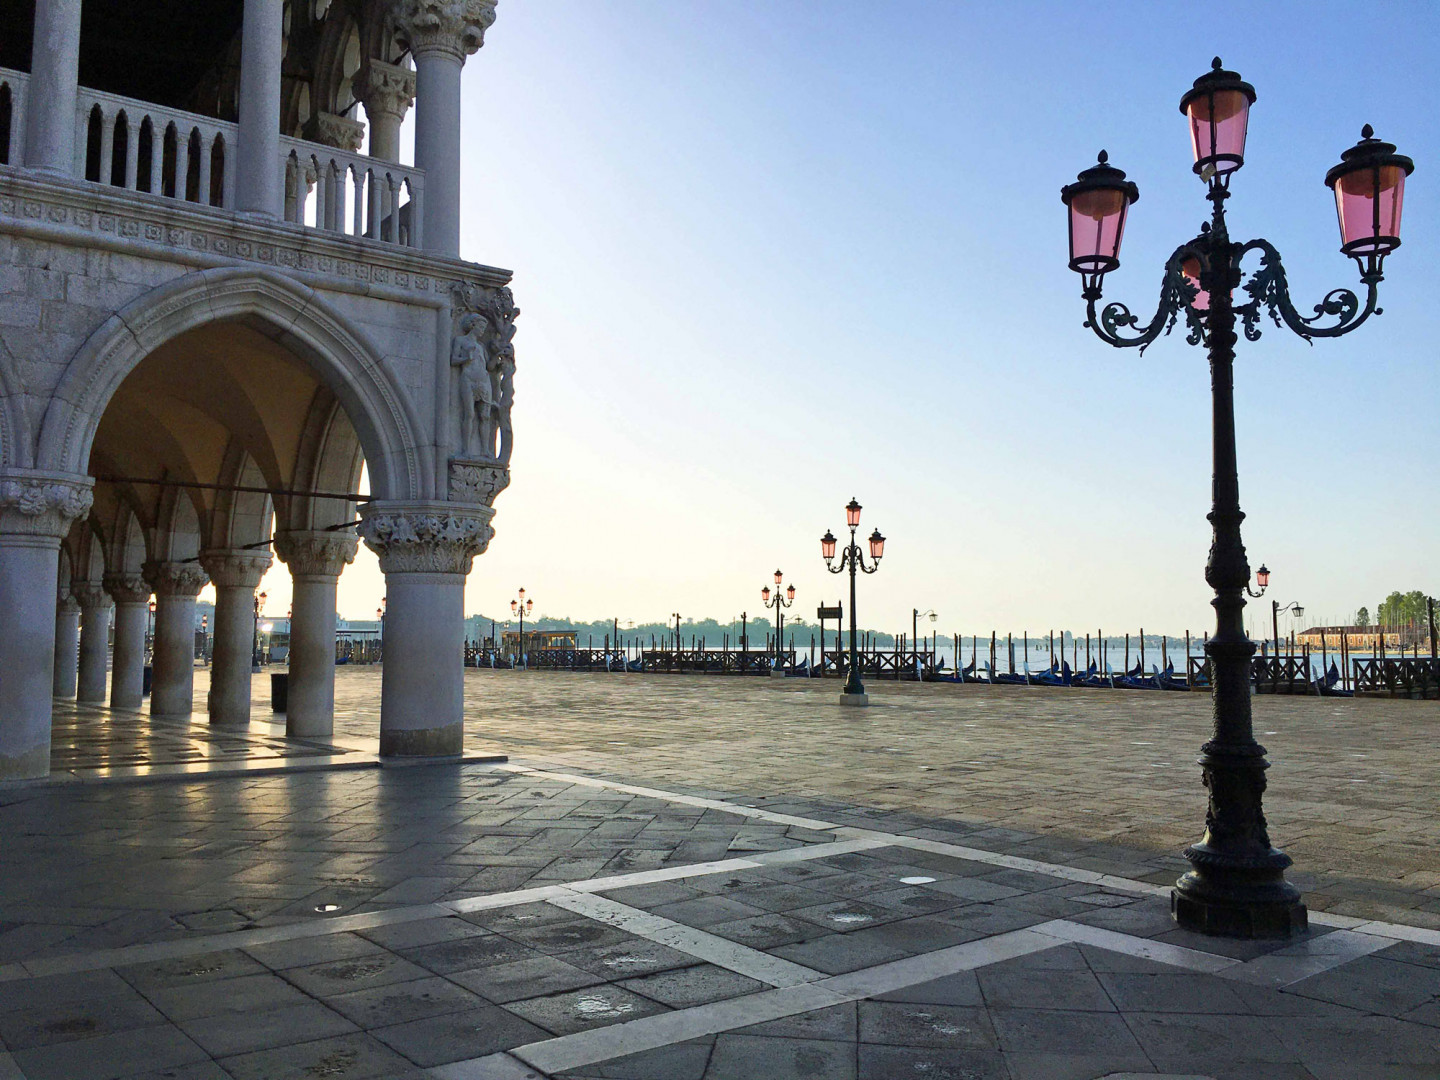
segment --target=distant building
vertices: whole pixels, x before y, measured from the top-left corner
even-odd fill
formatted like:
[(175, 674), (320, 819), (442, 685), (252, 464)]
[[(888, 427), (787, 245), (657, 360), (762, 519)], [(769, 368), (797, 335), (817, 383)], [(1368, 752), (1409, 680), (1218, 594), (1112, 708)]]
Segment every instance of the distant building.
[[(1343, 636), (1347, 648), (1365, 651), (1376, 651), (1381, 645), (1382, 630), (1376, 626), (1333, 625), (1308, 628), (1298, 633), (1295, 638), (1298, 645), (1319, 649), (1323, 645), (1330, 648), (1338, 648)], [(1384, 645), (1386, 649), (1408, 648), (1414, 641), (1416, 634), (1404, 628), (1384, 628), (1383, 633)]]

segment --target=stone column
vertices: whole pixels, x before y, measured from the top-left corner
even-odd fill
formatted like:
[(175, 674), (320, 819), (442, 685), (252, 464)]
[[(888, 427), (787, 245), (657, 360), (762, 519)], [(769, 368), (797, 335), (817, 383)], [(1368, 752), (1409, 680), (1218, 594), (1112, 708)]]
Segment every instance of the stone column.
[(104, 587), (115, 602), (114, 623), (115, 627), (111, 677), (111, 708), (137, 709), (143, 704), (143, 678), (145, 639), (148, 623), (148, 601), (151, 594), (151, 588), (139, 574), (106, 574), (103, 579)]
[(82, 614), (79, 648), (77, 700), (81, 702), (102, 703), (106, 700), (106, 689), (112, 601), (99, 582), (75, 581), (70, 588), (80, 606)]
[(241, 211), (281, 217), (283, 194), (283, 170), (280, 154), (281, 76), (283, 40), (283, 0), (244, 0), (238, 111), (239, 128), (237, 154), (236, 207)]
[(263, 551), (231, 551), (213, 550), (202, 553), (201, 564), (217, 589), (213, 631), (209, 717), (211, 724), (248, 724), (251, 714), (252, 659), (255, 627), (255, 590), (272, 561), (271, 554)]
[(194, 624), (195, 597), (208, 579), (202, 567), (195, 563), (146, 562), (141, 572), (155, 593), (157, 604), (153, 648), (153, 665), (150, 711), (152, 715), (187, 715), (193, 710)]
[(78, 71), (82, 0), (41, 0), (35, 6), (34, 31), (26, 105), (24, 161), (27, 167), (70, 175), (75, 171), (75, 135), (77, 124)]
[(88, 513), (92, 500), (90, 477), (23, 470), (0, 471), (0, 748), (0, 780), (44, 777), (49, 774), (55, 633), (55, 607), (60, 543), (76, 518)]
[(77, 695), (79, 622), (81, 607), (68, 591), (57, 598), (56, 617), (55, 657), (53, 683), (53, 693), (55, 697), (72, 698)]
[(360, 536), (378, 556), (386, 581), (387, 602), (383, 656), (380, 751), (383, 756), (424, 757), (459, 755), (463, 741), (463, 592), (473, 557), (484, 550), (493, 533), (489, 524), (494, 512), (488, 507), (439, 502), (372, 502), (361, 509)]
[(378, 60), (368, 60), (352, 81), (356, 92), (364, 107), (369, 124), (371, 157), (391, 162), (399, 162), (399, 134), (404, 117), (415, 101), (416, 75), (412, 70)]
[(275, 535), (275, 551), (292, 573), (293, 591), (290, 636), (288, 699), (286, 719), (287, 735), (302, 737), (328, 736), (333, 733), (337, 583), (344, 566), (352, 562), (358, 547), (358, 538), (335, 532), (282, 532)]
[(422, 219), (424, 249), (446, 255), (459, 256), (461, 96), (461, 71), (466, 57), (482, 47), (485, 32), (495, 19), (495, 0), (397, 0), (394, 14), (398, 37), (409, 45), (416, 65), (416, 166), (426, 171)]

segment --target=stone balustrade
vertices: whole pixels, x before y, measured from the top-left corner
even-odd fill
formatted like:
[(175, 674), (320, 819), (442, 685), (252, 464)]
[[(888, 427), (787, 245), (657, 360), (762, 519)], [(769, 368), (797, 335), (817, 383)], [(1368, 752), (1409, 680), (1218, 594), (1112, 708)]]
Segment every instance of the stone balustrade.
[(328, 231), (418, 248), (422, 246), (421, 224), (424, 174), (421, 170), (346, 150), (283, 136), (280, 141), (286, 168), (284, 220)]
[(0, 164), (18, 164), (23, 157), (25, 104), (29, 78), (27, 74), (0, 67)]

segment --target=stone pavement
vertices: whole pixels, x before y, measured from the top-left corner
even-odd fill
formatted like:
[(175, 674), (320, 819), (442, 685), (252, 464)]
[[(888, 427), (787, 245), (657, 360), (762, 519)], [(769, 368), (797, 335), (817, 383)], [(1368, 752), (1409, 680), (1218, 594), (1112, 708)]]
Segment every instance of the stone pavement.
[(0, 893), (0, 1076), (10, 1080), (205, 1080), (627, 1078), (631, 1080), (946, 1077), (1058, 1080), (1132, 1074), (1243, 1078), (1411, 1078), (1440, 1076), (1440, 931), (1319, 914), (1303, 942), (1231, 943), (1175, 930), (1160, 886), (1126, 876), (1118, 851), (1103, 870), (1038, 859), (1027, 842), (985, 826), (794, 799), (729, 799), (722, 791), (663, 790), (516, 764), (314, 772), (145, 784), (32, 786), (0, 792), (5, 861)]

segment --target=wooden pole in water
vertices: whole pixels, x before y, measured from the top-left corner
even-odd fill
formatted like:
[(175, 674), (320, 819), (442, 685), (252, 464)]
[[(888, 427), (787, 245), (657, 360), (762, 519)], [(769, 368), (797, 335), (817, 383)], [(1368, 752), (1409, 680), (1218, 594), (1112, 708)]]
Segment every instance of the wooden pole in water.
[(1013, 633), (1007, 633), (1008, 669), (1010, 674), (1014, 674), (1014, 664), (1015, 656), (1013, 646)]
[(1129, 673), (1130, 643), (1130, 636), (1128, 632), (1126, 632), (1125, 639), (1125, 656), (1124, 663), (1125, 673)]
[(1145, 663), (1145, 636), (1143, 626), (1140, 630), (1140, 638), (1139, 643), (1141, 672), (1143, 676)]

